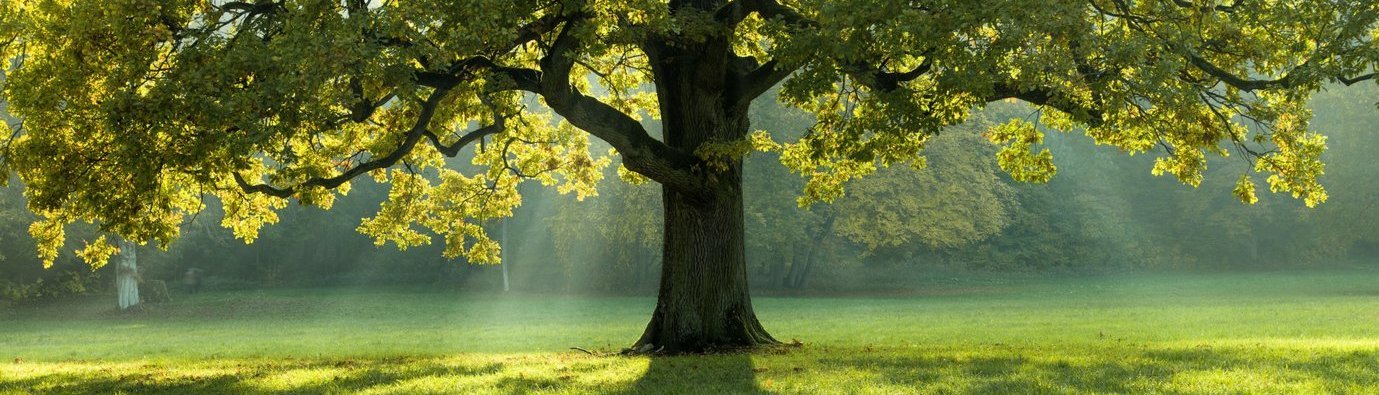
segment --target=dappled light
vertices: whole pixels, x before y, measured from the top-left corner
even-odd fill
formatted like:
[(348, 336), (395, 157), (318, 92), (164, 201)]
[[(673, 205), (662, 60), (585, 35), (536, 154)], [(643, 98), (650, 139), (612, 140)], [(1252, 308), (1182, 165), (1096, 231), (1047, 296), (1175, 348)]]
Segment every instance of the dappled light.
[(1373, 364), (1379, 353), (1372, 349), (1221, 347), (1158, 348), (1152, 347), (1058, 350), (1036, 347), (992, 346), (972, 349), (884, 347), (837, 355), (827, 350), (803, 349), (776, 355), (738, 354), (691, 357), (596, 357), (579, 354), (472, 355), (461, 358), (306, 359), (302, 360), (226, 360), (211, 362), (147, 363), (45, 362), (0, 367), (6, 378), (0, 388), (63, 392), (185, 393), (190, 392), (337, 392), (399, 394), (424, 392), (501, 393), (537, 391), (561, 393), (597, 392), (610, 393), (712, 392), (717, 393), (877, 393), (938, 392), (1004, 393), (1085, 392), (1144, 393), (1290, 392), (1295, 393), (1361, 392), (1379, 383)]
[(0, 301), (0, 393), (500, 393), (838, 393), (1269, 393), (1379, 393), (1379, 72), (1379, 0), (1105, 0), (0, 0)]
[[(617, 349), (640, 330), (636, 320), (652, 301), (647, 298), (584, 298), (555, 300), (527, 295), (493, 298), (443, 292), (277, 291), (258, 294), (252, 308), (219, 316), (165, 305), (133, 315), (101, 314), (74, 319), (104, 300), (80, 300), (10, 311), (0, 329), (6, 361), (0, 364), (0, 390), (75, 392), (343, 392), (406, 393), (427, 392), (506, 393), (516, 391), (659, 393), (694, 388), (712, 392), (865, 393), (926, 392), (1221, 392), (1243, 387), (1245, 392), (1353, 392), (1379, 385), (1379, 344), (1368, 321), (1353, 317), (1375, 316), (1379, 302), (1356, 292), (1379, 280), (1379, 271), (1344, 271), (1174, 275), (1119, 275), (1072, 279), (989, 278), (988, 282), (1014, 284), (972, 289), (964, 284), (935, 284), (929, 288), (954, 290), (939, 294), (759, 299), (759, 310), (775, 334), (810, 340), (800, 346), (701, 356), (620, 356)], [(193, 306), (215, 306), (219, 297), (201, 296), (183, 303)], [(351, 306), (346, 314), (329, 307), (337, 303)], [(483, 316), (489, 308), (514, 313)]]

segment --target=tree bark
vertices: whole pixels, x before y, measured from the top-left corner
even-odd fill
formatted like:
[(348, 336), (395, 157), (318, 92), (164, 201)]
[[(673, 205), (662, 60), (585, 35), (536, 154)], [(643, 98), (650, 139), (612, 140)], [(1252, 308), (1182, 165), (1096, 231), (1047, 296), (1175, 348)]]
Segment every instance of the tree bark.
[[(670, 183), (652, 176), (663, 185), (664, 221), (663, 261), (656, 309), (644, 333), (632, 349), (637, 352), (687, 353), (748, 348), (777, 343), (758, 322), (750, 299), (745, 254), (741, 156), (698, 157), (690, 172), (695, 181)], [(738, 143), (748, 135), (750, 99), (741, 100), (743, 78), (734, 65), (740, 62), (732, 54), (731, 35), (716, 35), (691, 43), (652, 40), (644, 44), (656, 83), (664, 143), (676, 151), (698, 155), (706, 145)], [(674, 13), (693, 8), (698, 12), (715, 12), (728, 3), (724, 0), (676, 0), (669, 3)]]
[(138, 280), (136, 247), (134, 243), (127, 240), (120, 240), (119, 245), (121, 258), (116, 268), (116, 287), (119, 310), (127, 310), (138, 305), (140, 301), (138, 289)]
[[(657, 305), (651, 321), (634, 349), (641, 352), (682, 353), (737, 349), (777, 343), (765, 330), (756, 317), (749, 294), (744, 245), (744, 226), (740, 188), (720, 188), (711, 202), (696, 202), (668, 188), (665, 192), (665, 241), (661, 280)], [(740, 186), (740, 177), (731, 182)]]
[[(743, 240), (742, 191), (742, 157), (718, 157), (700, 165), (696, 173), (705, 180), (702, 190), (689, 192), (667, 185), (662, 185), (662, 201), (665, 206), (665, 242), (662, 255), (661, 282), (655, 313), (633, 351), (671, 354), (745, 348), (777, 343), (758, 322), (747, 286), (747, 265)], [(698, 47), (648, 46), (656, 79), (656, 93), (661, 103), (662, 127), (666, 144), (685, 152), (695, 152), (704, 145), (739, 141), (747, 135), (747, 108), (725, 100), (729, 44), (727, 39), (710, 39)]]

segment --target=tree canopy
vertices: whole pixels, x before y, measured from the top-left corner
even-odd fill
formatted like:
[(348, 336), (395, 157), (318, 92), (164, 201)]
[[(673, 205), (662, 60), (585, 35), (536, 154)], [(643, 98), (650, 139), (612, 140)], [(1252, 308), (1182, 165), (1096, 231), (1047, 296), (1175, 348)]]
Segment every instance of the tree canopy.
[[(289, 199), (327, 208), (362, 175), (390, 184), (389, 199), (357, 228), (380, 243), (409, 247), (443, 240), (443, 256), (497, 263), (499, 247), (482, 224), (511, 214), (521, 202), (517, 184), (529, 178), (579, 197), (591, 195), (615, 155), (628, 178), (652, 180), (663, 187), (665, 247), (660, 304), (637, 349), (677, 352), (775, 343), (755, 319), (747, 292), (743, 230), (742, 157), (752, 150), (773, 151), (804, 180), (799, 205), (845, 197), (848, 182), (893, 165), (924, 166), (923, 151), (944, 127), (964, 122), (975, 108), (1006, 100), (1030, 102), (1038, 111), (986, 130), (987, 138), (1001, 145), (996, 162), (1017, 181), (1046, 182), (1057, 171), (1042, 130), (1077, 130), (1128, 153), (1157, 152), (1151, 170), (1199, 186), (1210, 156), (1240, 156), (1252, 166), (1235, 180), (1234, 195), (1249, 204), (1258, 200), (1256, 178), (1312, 206), (1328, 199), (1319, 181), (1326, 138), (1311, 128), (1307, 99), (1329, 83), (1373, 81), (1379, 57), (1379, 5), (1372, 1), (1120, 0), (858, 0), (466, 0), (257, 0), (252, 2), (208, 0), (15, 0), (0, 5), (0, 59), (10, 60), (2, 95), (20, 122), (4, 146), (2, 164), (25, 182), (28, 207), (44, 218), (29, 228), (47, 262), (57, 257), (68, 224), (84, 220), (126, 239), (169, 244), (209, 195), (223, 202), (225, 226), (250, 241)], [(814, 115), (815, 121), (798, 139), (751, 129), (751, 103), (777, 85), (783, 103)], [(101, 235), (77, 252), (98, 265), (117, 250)], [(590, 151), (591, 135), (613, 147), (608, 153)], [(659, 121), (663, 133), (653, 134), (644, 121)]]
[[(628, 169), (674, 189), (691, 191), (704, 181), (695, 171), (742, 153), (741, 143), (723, 140), (686, 153), (653, 138), (637, 120), (659, 116), (650, 61), (658, 48), (725, 44), (725, 97), (741, 106), (783, 80), (782, 101), (815, 114), (819, 120), (801, 139), (776, 143), (766, 134), (753, 134), (751, 146), (782, 151), (782, 161), (807, 178), (804, 203), (841, 197), (846, 181), (895, 163), (916, 163), (930, 136), (992, 100), (1019, 99), (1039, 106), (1038, 123), (1057, 129), (1083, 129), (1097, 141), (1132, 153), (1164, 148), (1153, 169), (1196, 186), (1211, 154), (1244, 156), (1271, 188), (1315, 204), (1328, 197), (1318, 181), (1325, 138), (1309, 128), (1306, 99), (1326, 83), (1370, 80), (1379, 53), (1373, 43), (1379, 6), (1369, 1), (1304, 2), (1079, 0), (1075, 1), (669, 1), (257, 1), (144, 0), (90, 1), (18, 0), (0, 5), (0, 56), (14, 63), (2, 92), (22, 124), (6, 145), (3, 164), (27, 182), (30, 207), (46, 218), (34, 228), (46, 257), (54, 256), (64, 223), (98, 221), (104, 229), (135, 239), (171, 242), (183, 221), (213, 195), (226, 203), (225, 225), (250, 241), (288, 197), (327, 208), (356, 176), (367, 174), (392, 183), (391, 199), (359, 229), (381, 242), (410, 246), (429, 242), (425, 228), (446, 241), (445, 255), (495, 262), (498, 249), (478, 222), (507, 215), (520, 201), (515, 185), (526, 176), (580, 195), (593, 194), (608, 157), (587, 150), (590, 135), (609, 142)], [(989, 137), (1004, 144), (998, 162), (1018, 180), (1046, 181), (1055, 171), (1033, 122), (1018, 120), (990, 129)], [(487, 139), (463, 172), (443, 160)], [(1256, 175), (1244, 174), (1235, 192), (1253, 202)]]

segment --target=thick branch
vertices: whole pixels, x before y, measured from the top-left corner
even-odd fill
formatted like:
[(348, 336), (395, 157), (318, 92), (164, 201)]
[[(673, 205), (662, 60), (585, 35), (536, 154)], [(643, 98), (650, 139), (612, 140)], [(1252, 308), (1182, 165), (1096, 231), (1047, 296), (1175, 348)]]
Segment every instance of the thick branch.
[(874, 90), (886, 92), (896, 90), (901, 83), (911, 81), (929, 72), (932, 68), (932, 60), (926, 57), (922, 63), (909, 71), (899, 72), (888, 72), (876, 67), (858, 63), (844, 64), (844, 71), (856, 80)]
[(735, 26), (740, 23), (749, 15), (748, 11), (744, 7), (741, 0), (737, 0), (728, 2), (715, 11), (714, 16), (715, 21), (725, 24), (730, 28)]
[(1369, 73), (1353, 77), (1336, 77), (1336, 80), (1347, 86), (1355, 84), (1361, 82), (1374, 79), (1379, 76), (1375, 73)]
[(788, 24), (803, 27), (813, 27), (818, 26), (817, 22), (807, 17), (790, 7), (782, 4), (776, 0), (740, 0), (744, 10), (750, 13), (756, 13), (766, 20), (779, 19)]
[(1246, 91), (1251, 91), (1265, 89), (1274, 89), (1291, 87), (1296, 84), (1296, 72), (1300, 69), (1306, 67), (1306, 63), (1294, 69), (1282, 77), (1271, 80), (1262, 80), (1243, 78), (1233, 74), (1226, 70), (1220, 68), (1198, 55), (1189, 55), (1189, 60), (1194, 66), (1228, 85)]
[(663, 184), (692, 194), (703, 191), (703, 181), (692, 173), (698, 161), (691, 155), (670, 147), (651, 137), (636, 120), (607, 104), (581, 93), (570, 85), (570, 74), (579, 44), (571, 32), (578, 25), (571, 20), (585, 18), (580, 15), (551, 16), (541, 18), (521, 28), (512, 48), (535, 40), (564, 22), (564, 27), (541, 64), (542, 71), (501, 66), (488, 56), (475, 56), (453, 63), (444, 71), (418, 70), (414, 75), (418, 84), (436, 89), (424, 105), (416, 122), (392, 153), (362, 163), (336, 176), (325, 178), (312, 178), (290, 187), (281, 187), (265, 184), (252, 184), (237, 173), (233, 175), (240, 188), (251, 193), (259, 193), (286, 198), (310, 187), (334, 188), (362, 174), (395, 165), (425, 137), (437, 150), (448, 156), (455, 156), (464, 146), (485, 136), (501, 132), (504, 127), (501, 117), (495, 124), (470, 132), (451, 145), (443, 145), (438, 136), (426, 128), (440, 101), (449, 90), (463, 83), (477, 73), (486, 72), (508, 77), (514, 84), (513, 89), (530, 92), (542, 96), (553, 110), (575, 126), (609, 143), (623, 155), (625, 166)]
[(442, 144), (440, 136), (427, 130), (422, 133), (429, 139), (433, 147), (447, 157), (453, 157), (457, 156), (460, 150), (466, 146), (484, 137), (499, 133), (505, 130), (505, 120), (502, 118), (498, 118), (495, 124), (483, 127), (467, 133), (460, 137), (460, 139), (449, 145)]
[(1222, 4), (1213, 6), (1209, 5), (1205, 6), (1199, 5), (1187, 0), (1172, 0), (1172, 3), (1180, 7), (1187, 8), (1191, 8), (1205, 10), (1211, 10), (1226, 13), (1234, 13), (1242, 5), (1243, 1), (1237, 1), (1233, 2), (1229, 5)]
[[(518, 90), (535, 91), (534, 85), (519, 85), (524, 81), (529, 82), (534, 80), (531, 76), (534, 71), (505, 68), (496, 64), (490, 56), (479, 55), (470, 57), (453, 63), (443, 71), (420, 70), (414, 73), (418, 84), (438, 89), (448, 89), (457, 85), (474, 72), (481, 69), (485, 69), (509, 75), (519, 82)], [(544, 16), (519, 28), (516, 37), (506, 48), (499, 48), (496, 53), (507, 53), (538, 39), (543, 35), (555, 29), (560, 23), (568, 18), (562, 15), (553, 13)], [(403, 40), (400, 45), (412, 45)], [(521, 71), (523, 75), (518, 75), (517, 71)]]
[[(1374, 73), (1350, 77), (1342, 76), (1308, 75), (1315, 61), (1328, 56), (1326, 50), (1318, 49), (1306, 60), (1291, 69), (1281, 77), (1274, 79), (1253, 79), (1246, 76), (1240, 76), (1218, 66), (1202, 56), (1196, 50), (1185, 50), (1171, 42), (1164, 45), (1171, 49), (1180, 50), (1188, 62), (1195, 68), (1218, 80), (1225, 85), (1245, 91), (1249, 91), (1292, 88), (1311, 82), (1308, 77), (1319, 77), (1328, 78), (1348, 85), (1375, 78)], [(1112, 0), (1121, 12), (1112, 12), (1099, 6), (1096, 1), (1089, 2), (1092, 8), (1104, 15), (1124, 19), (1130, 23), (1130, 27), (1144, 34), (1153, 36), (1152, 29), (1146, 27), (1154, 21), (1142, 16), (1133, 15), (1129, 13), (1130, 6), (1121, 0)], [(1227, 13), (1233, 13), (1245, 4), (1245, 0), (1237, 0), (1228, 5), (1208, 6), (1182, 0), (1170, 0), (1172, 4), (1180, 7)], [(1348, 42), (1343, 33), (1326, 42), (1322, 47), (1329, 47)], [(1208, 42), (1203, 50), (1222, 51), (1216, 43)]]
[(223, 10), (232, 10), (246, 13), (251, 17), (258, 14), (264, 14), (276, 12), (281, 9), (282, 5), (280, 2), (264, 1), (253, 3), (236, 1), (223, 4), (219, 8)]
[(282, 198), (288, 198), (303, 190), (317, 187), (329, 189), (335, 188), (359, 176), (371, 171), (391, 167), (412, 151), (423, 137), (428, 138), (437, 150), (450, 157), (456, 156), (461, 148), (483, 137), (500, 132), (504, 129), (504, 119), (499, 117), (495, 124), (467, 133), (454, 143), (448, 146), (441, 143), (439, 137), (426, 128), (435, 114), (437, 108), (448, 92), (444, 90), (435, 90), (424, 103), (416, 121), (396, 149), (384, 156), (371, 159), (355, 166), (335, 176), (327, 177), (310, 178), (293, 186), (279, 187), (267, 184), (252, 184), (236, 171), (233, 176), (238, 186), (247, 193), (259, 193)]
[[(1309, 67), (1310, 60), (1294, 68), (1280, 78), (1269, 80), (1251, 79), (1238, 76), (1218, 67), (1206, 60), (1193, 54), (1189, 59), (1195, 67), (1226, 84), (1245, 91), (1292, 88), (1306, 82), (1300, 80), (1299, 72)], [(1331, 78), (1346, 85), (1352, 85), (1356, 83), (1374, 79), (1378, 77), (1375, 72), (1351, 77), (1343, 76), (1335, 76)]]
[(465, 81), (465, 74), (481, 70), (509, 77), (516, 84), (515, 89), (534, 93), (541, 93), (540, 79), (542, 73), (531, 69), (507, 67), (499, 65), (489, 58), (481, 56), (476, 56), (457, 63), (450, 72), (419, 71), (414, 74), (419, 85), (440, 89), (449, 89)]
[(1020, 89), (1008, 84), (995, 84), (991, 94), (985, 101), (992, 102), (1012, 98), (1038, 105), (1054, 108), (1079, 118), (1089, 126), (1095, 127), (1100, 125), (1103, 121), (1102, 111), (1090, 107), (1078, 105), (1068, 98), (1051, 89), (1043, 88)]
[[(901, 83), (911, 81), (929, 72), (932, 68), (932, 60), (926, 57), (923, 63), (908, 71), (894, 72), (885, 71), (883, 67), (877, 67), (862, 62), (850, 61), (840, 61), (843, 71), (855, 79), (878, 91), (890, 91), (898, 88)], [(753, 71), (740, 76), (740, 87), (733, 95), (740, 104), (749, 102), (792, 74), (797, 68), (784, 66), (775, 60), (770, 60)], [(777, 19), (797, 28), (806, 29), (818, 28), (819, 24), (796, 10), (775, 0), (739, 0), (746, 12), (759, 14), (763, 19)]]
[[(796, 71), (798, 67), (783, 66), (779, 61), (773, 59), (747, 72), (735, 72), (729, 77), (733, 79), (728, 85), (732, 90), (726, 96), (737, 106), (745, 106)], [(818, 23), (804, 16), (797, 11), (774, 0), (736, 0), (720, 9), (720, 14), (728, 15), (738, 21), (754, 13), (767, 20), (778, 19), (797, 28), (808, 29), (817, 27)]]
[(729, 94), (729, 98), (734, 98), (734, 102), (739, 106), (746, 105), (795, 72), (796, 68), (781, 66), (777, 60), (771, 60), (749, 72), (736, 75), (737, 82), (728, 86), (735, 88)]
[(548, 106), (575, 126), (609, 143), (624, 157), (624, 167), (650, 178), (664, 185), (688, 194), (696, 195), (705, 192), (705, 184), (702, 178), (694, 174), (693, 169), (699, 161), (691, 155), (671, 147), (651, 137), (638, 121), (609, 105), (580, 92), (570, 85), (570, 73), (577, 56), (575, 52), (580, 45), (573, 33), (585, 16), (576, 16), (567, 23), (552, 45), (547, 56), (541, 60), (542, 71), (537, 75), (518, 69), (503, 70), (522, 86), (534, 76), (538, 82), (535, 92), (544, 98)]

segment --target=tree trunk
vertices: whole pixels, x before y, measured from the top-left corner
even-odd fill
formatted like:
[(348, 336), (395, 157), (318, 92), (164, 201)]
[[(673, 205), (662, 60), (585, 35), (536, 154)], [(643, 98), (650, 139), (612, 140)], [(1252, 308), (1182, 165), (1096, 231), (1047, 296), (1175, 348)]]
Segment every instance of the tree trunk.
[(812, 270), (814, 263), (814, 255), (813, 251), (814, 247), (810, 247), (810, 252), (805, 259), (803, 266), (798, 273), (791, 285), (791, 289), (799, 289), (803, 288), (807, 281), (809, 274)]
[(711, 202), (695, 202), (670, 189), (665, 189), (665, 241), (661, 280), (657, 306), (651, 321), (634, 349), (643, 352), (680, 353), (743, 348), (778, 343), (764, 329), (756, 318), (749, 295), (744, 246), (744, 227), (740, 178), (731, 181), (733, 188), (719, 188)]
[[(633, 349), (638, 352), (683, 353), (745, 348), (777, 343), (758, 322), (750, 299), (745, 254), (741, 156), (711, 157), (695, 165), (693, 172), (704, 181), (701, 189), (687, 191), (668, 186), (663, 187), (664, 219), (664, 241), (658, 301), (652, 319)], [(741, 82), (729, 66), (738, 63), (732, 55), (732, 36), (712, 35), (692, 43), (647, 42), (645, 46), (656, 84), (664, 144), (683, 152), (697, 155), (708, 144), (739, 142), (746, 137), (749, 127), (749, 102), (739, 101), (735, 95)], [(675, 0), (670, 2), (671, 11), (714, 12), (727, 4), (727, 0)]]
[(784, 267), (777, 281), (778, 287), (786, 289), (792, 288), (794, 280), (805, 258), (803, 251), (807, 250), (809, 247), (805, 241), (801, 241), (792, 246), (788, 266)]
[(806, 247), (803, 258), (803, 265), (798, 271), (796, 275), (792, 277), (790, 287), (796, 289), (803, 288), (807, 282), (808, 277), (813, 268), (817, 249), (821, 247), (825, 240), (831, 233), (832, 226), (836, 217), (836, 212), (830, 211), (824, 222), (811, 238), (811, 242)]
[(500, 245), (509, 250), (500, 252), (500, 265), (502, 272), (503, 291), (507, 293), (510, 289), (508, 266), (511, 261), (512, 260), (508, 259), (510, 250), (507, 237), (508, 231), (508, 221), (504, 220), (501, 224), (500, 237)]
[(116, 287), (118, 302), (119, 310), (127, 310), (138, 305), (140, 301), (138, 289), (138, 278), (136, 248), (135, 244), (127, 240), (121, 240), (119, 244), (120, 250), (120, 261), (116, 269)]

